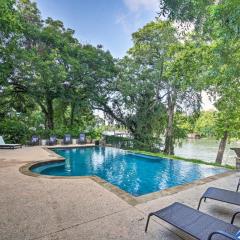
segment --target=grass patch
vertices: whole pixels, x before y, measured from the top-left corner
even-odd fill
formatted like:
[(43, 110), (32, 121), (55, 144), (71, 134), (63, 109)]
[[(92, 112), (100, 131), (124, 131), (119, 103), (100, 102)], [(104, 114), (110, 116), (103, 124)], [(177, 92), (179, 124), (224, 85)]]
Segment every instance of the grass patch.
[(128, 150), (134, 153), (137, 153), (152, 156), (158, 157), (171, 159), (176, 160), (181, 160), (191, 162), (191, 163), (202, 164), (214, 166), (227, 168), (228, 169), (235, 170), (237, 169), (233, 166), (227, 165), (223, 165), (216, 163), (212, 163), (206, 162), (202, 160), (196, 159), (190, 159), (177, 156), (173, 155), (167, 155), (163, 153), (155, 153), (146, 151), (138, 150)]

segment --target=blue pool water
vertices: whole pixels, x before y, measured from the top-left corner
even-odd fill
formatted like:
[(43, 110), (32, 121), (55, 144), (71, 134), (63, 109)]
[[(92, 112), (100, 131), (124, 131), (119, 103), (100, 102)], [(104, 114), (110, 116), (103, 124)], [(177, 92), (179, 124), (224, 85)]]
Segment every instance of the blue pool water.
[(114, 148), (102, 147), (89, 147), (85, 148), (63, 149), (55, 149), (55, 152), (65, 158), (65, 162), (61, 162), (51, 163), (40, 166), (33, 167), (31, 170), (34, 172), (46, 175), (63, 176), (88, 176), (95, 175), (103, 179), (133, 195), (138, 196), (169, 188), (175, 186), (187, 183), (203, 178), (227, 171), (226, 169), (209, 166), (208, 165), (196, 164), (184, 161), (166, 159), (130, 153), (130, 152)]

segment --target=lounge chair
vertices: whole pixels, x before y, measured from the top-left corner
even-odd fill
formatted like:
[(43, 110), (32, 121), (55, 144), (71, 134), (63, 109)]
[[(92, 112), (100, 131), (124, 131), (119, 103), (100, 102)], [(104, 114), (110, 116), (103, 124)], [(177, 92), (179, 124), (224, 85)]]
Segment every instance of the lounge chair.
[(236, 205), (240, 206), (240, 193), (228, 190), (213, 187), (209, 187), (202, 196), (199, 201), (198, 207), (197, 209), (199, 210), (202, 200), (206, 201), (207, 198), (219, 201)]
[(240, 230), (237, 226), (230, 224), (211, 216), (189, 207), (180, 203), (176, 202), (171, 205), (165, 208), (155, 212), (149, 214), (148, 217), (145, 229), (145, 232), (147, 232), (150, 217), (155, 216), (168, 223), (188, 234), (197, 239), (202, 240), (211, 240), (215, 239), (222, 240), (232, 239), (233, 240), (240, 240)]
[(34, 137), (33, 135), (29, 143), (30, 146), (35, 146), (40, 145), (40, 137), (34, 135)]
[(78, 144), (85, 144), (86, 142), (86, 135), (84, 133), (80, 133), (78, 141)]
[(62, 143), (66, 145), (67, 144), (72, 144), (72, 138), (70, 134), (65, 134), (63, 140), (63, 142)]
[(56, 136), (50, 136), (49, 140), (47, 141), (47, 145), (51, 145), (49, 146), (56, 145), (57, 144), (57, 140)]
[(1, 135), (0, 137), (0, 149), (13, 149), (22, 148), (22, 145), (20, 144), (6, 144), (4, 141), (3, 137)]
[(40, 145), (40, 137), (34, 135), (34, 137), (33, 135), (30, 141), (30, 145), (33, 146)]

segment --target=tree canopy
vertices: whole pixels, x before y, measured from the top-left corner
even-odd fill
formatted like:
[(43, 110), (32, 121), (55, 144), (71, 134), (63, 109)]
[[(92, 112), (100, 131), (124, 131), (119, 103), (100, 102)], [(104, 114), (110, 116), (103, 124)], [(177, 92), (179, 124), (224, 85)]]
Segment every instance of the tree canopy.
[[(38, 113), (47, 132), (62, 129), (66, 131), (73, 129), (77, 131), (84, 130), (88, 127), (87, 124), (91, 124), (93, 117), (93, 109), (91, 103), (94, 96), (93, 89), (97, 92), (97, 86), (101, 86), (105, 80), (111, 77), (114, 72), (114, 62), (111, 54), (101, 48), (82, 44), (74, 37), (74, 31), (71, 29), (66, 29), (61, 21), (48, 18), (45, 20), (42, 19), (36, 4), (27, 0), (15, 2), (2, 0), (4, 7), (1, 22), (1, 80), (0, 84), (1, 92), (1, 101), (4, 108), (0, 110), (3, 117), (7, 119), (12, 111), (18, 113), (18, 118), (32, 117), (32, 114)], [(40, 122), (36, 121), (35, 125)]]

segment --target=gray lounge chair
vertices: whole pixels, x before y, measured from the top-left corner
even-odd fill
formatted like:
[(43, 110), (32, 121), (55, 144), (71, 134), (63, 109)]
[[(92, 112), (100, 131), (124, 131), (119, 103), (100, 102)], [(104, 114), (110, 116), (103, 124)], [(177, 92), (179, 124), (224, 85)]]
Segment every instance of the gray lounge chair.
[(22, 145), (20, 144), (6, 144), (4, 141), (3, 137), (1, 135), (0, 137), (0, 149), (13, 149), (22, 148)]
[(240, 230), (237, 226), (230, 224), (211, 216), (189, 207), (183, 204), (177, 202), (165, 208), (155, 212), (149, 214), (145, 228), (145, 232), (147, 232), (150, 217), (155, 216), (168, 223), (199, 240), (228, 240), (226, 239), (239, 240), (240, 238)]
[(63, 139), (62, 144), (67, 145), (68, 144), (72, 144), (72, 138), (70, 134), (65, 134)]
[(57, 140), (56, 136), (50, 136), (49, 140), (47, 141), (47, 145), (48, 145), (52, 146), (57, 144)]
[(86, 142), (86, 135), (84, 133), (80, 133), (78, 141), (78, 144), (85, 144)]
[(228, 190), (213, 187), (209, 187), (202, 196), (199, 201), (198, 207), (197, 209), (199, 210), (202, 200), (206, 201), (207, 197), (208, 199), (212, 199), (218, 201), (219, 201), (236, 205), (240, 206), (240, 193)]
[(33, 135), (29, 143), (30, 146), (36, 146), (40, 145), (40, 137)]

